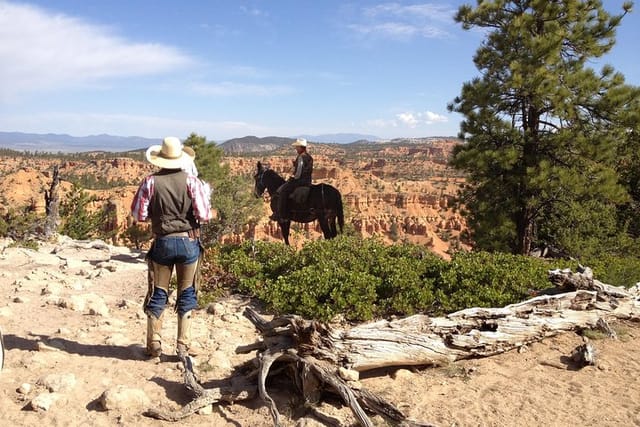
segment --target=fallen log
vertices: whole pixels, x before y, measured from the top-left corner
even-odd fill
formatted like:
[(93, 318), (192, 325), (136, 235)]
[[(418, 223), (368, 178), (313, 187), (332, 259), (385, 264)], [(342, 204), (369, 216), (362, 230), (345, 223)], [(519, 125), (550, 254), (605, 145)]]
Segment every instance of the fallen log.
[[(557, 286), (553, 292), (536, 296), (526, 301), (501, 308), (471, 308), (435, 318), (424, 315), (416, 315), (392, 321), (384, 320), (347, 328), (340, 328), (292, 315), (281, 316), (268, 321), (251, 308), (246, 308), (245, 315), (261, 333), (263, 340), (258, 344), (251, 344), (237, 349), (247, 351), (258, 349), (259, 372), (256, 376), (258, 393), (269, 407), (275, 426), (280, 425), (280, 416), (276, 406), (266, 390), (266, 380), (275, 364), (285, 364), (306, 404), (313, 405), (325, 390), (338, 395), (351, 410), (358, 423), (363, 426), (373, 426), (367, 414), (378, 414), (396, 424), (410, 426), (423, 426), (430, 425), (409, 419), (393, 405), (340, 377), (340, 368), (360, 372), (385, 367), (444, 365), (462, 359), (490, 356), (523, 346), (563, 332), (592, 328), (610, 329), (607, 322), (614, 319), (640, 320), (640, 283), (629, 289), (604, 284), (594, 279), (589, 268), (573, 273), (568, 270), (549, 271), (550, 280)], [(190, 368), (185, 360), (185, 382), (189, 388), (196, 391), (197, 398), (209, 405), (221, 392), (202, 389), (188, 372)], [(191, 402), (189, 411), (194, 412)]]
[[(640, 289), (637, 285), (628, 290), (604, 284), (592, 278), (589, 269), (583, 273), (573, 273), (569, 271), (551, 271), (550, 276), (553, 283), (561, 283), (562, 290), (570, 291), (552, 295), (540, 295), (520, 303), (509, 305), (503, 308), (471, 308), (452, 313), (444, 317), (433, 318), (425, 315), (416, 315), (393, 321), (384, 320), (344, 329), (337, 329), (318, 322), (305, 320), (296, 316), (284, 316), (267, 323), (250, 307), (246, 314), (270, 344), (294, 348), (303, 356), (309, 355), (359, 372), (390, 366), (442, 365), (459, 360), (474, 357), (495, 355), (567, 331), (597, 327), (599, 319), (640, 319)], [(291, 342), (274, 344), (273, 337), (290, 338)]]

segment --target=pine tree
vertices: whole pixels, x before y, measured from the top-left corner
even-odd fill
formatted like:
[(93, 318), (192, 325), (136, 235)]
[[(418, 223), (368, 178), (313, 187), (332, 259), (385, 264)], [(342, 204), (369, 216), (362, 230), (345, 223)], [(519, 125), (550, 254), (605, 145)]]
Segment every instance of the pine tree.
[(91, 195), (81, 187), (74, 184), (60, 206), (60, 214), (63, 224), (60, 232), (74, 239), (82, 240), (97, 237), (99, 234), (100, 227), (103, 223), (104, 217), (101, 211), (91, 211), (90, 205), (96, 202), (97, 198)]
[(263, 203), (252, 195), (253, 184), (247, 176), (231, 174), (229, 165), (224, 163), (224, 151), (211, 142), (207, 142), (206, 137), (192, 133), (183, 143), (187, 146), (193, 148), (196, 153), (195, 163), (199, 173), (199, 178), (210, 184), (213, 190), (211, 204), (216, 213), (215, 218), (202, 228), (203, 232), (203, 241), (204, 245), (212, 244), (218, 241), (225, 235), (232, 233), (242, 233), (246, 228), (251, 229), (260, 215)]
[(635, 104), (630, 104), (627, 109), (627, 113), (624, 118), (628, 131), (625, 139), (619, 148), (617, 166), (621, 182), (626, 188), (630, 196), (630, 200), (619, 208), (620, 216), (619, 218), (621, 225), (628, 227), (630, 237), (636, 239), (640, 239), (640, 96), (635, 98)]
[[(462, 113), (461, 136), (467, 141), (455, 150), (452, 165), (468, 173), (468, 186), (463, 190), (462, 199), (477, 248), (527, 254), (534, 243), (546, 243), (563, 246), (562, 231), (576, 229), (577, 221), (589, 221), (589, 209), (596, 207), (595, 216), (601, 216), (629, 198), (624, 187), (619, 181), (616, 166), (616, 153), (627, 132), (622, 117), (638, 94), (636, 89), (625, 84), (624, 77), (606, 64), (599, 73), (587, 66), (588, 62), (601, 57), (615, 44), (615, 31), (633, 4), (626, 3), (621, 14), (613, 16), (604, 10), (599, 0), (535, 1), (479, 1), (477, 7), (461, 6), (455, 18), (465, 29), (480, 28), (488, 30), (486, 38), (474, 57), (474, 63), (482, 75), (463, 85), (461, 93), (449, 106), (449, 110)], [(606, 235), (616, 232), (602, 221), (601, 228), (588, 231)], [(568, 207), (582, 211), (577, 216), (563, 216)]]

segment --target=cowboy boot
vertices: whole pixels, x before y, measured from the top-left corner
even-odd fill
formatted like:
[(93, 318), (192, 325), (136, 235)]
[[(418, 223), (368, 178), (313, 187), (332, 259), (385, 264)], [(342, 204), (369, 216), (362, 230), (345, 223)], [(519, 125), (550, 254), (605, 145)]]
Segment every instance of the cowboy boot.
[(147, 353), (150, 357), (154, 358), (159, 357), (162, 353), (161, 344), (162, 314), (160, 317), (156, 317), (150, 313), (147, 318), (147, 340), (146, 347)]
[(190, 348), (191, 340), (191, 311), (189, 311), (181, 315), (183, 316), (178, 315), (178, 324), (177, 341), (176, 352), (179, 357), (187, 356)]

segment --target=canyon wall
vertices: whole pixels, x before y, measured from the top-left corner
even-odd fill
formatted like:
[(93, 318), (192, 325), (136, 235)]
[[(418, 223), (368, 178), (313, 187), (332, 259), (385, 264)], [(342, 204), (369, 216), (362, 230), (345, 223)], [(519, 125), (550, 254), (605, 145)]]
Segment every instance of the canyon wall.
[[(451, 245), (460, 246), (459, 237), (465, 226), (464, 220), (455, 210), (455, 196), (464, 178), (446, 164), (453, 148), (458, 141), (454, 139), (422, 144), (396, 145), (375, 144), (358, 147), (334, 145), (311, 145), (308, 150), (314, 158), (314, 183), (322, 182), (333, 185), (342, 193), (345, 210), (345, 222), (350, 231), (367, 236), (377, 236), (385, 241), (408, 241), (426, 245), (436, 252), (445, 255)], [(5, 204), (0, 210), (28, 205), (44, 213), (44, 191), (49, 187), (53, 166), (58, 165), (62, 181), (61, 186), (63, 193), (72, 187), (65, 177), (92, 176), (100, 183), (100, 187), (112, 187), (88, 191), (97, 197), (94, 208), (108, 204), (117, 215), (113, 227), (123, 230), (130, 222), (129, 207), (138, 184), (143, 177), (155, 170), (154, 166), (142, 161), (121, 157), (91, 160), (63, 160), (28, 157), (3, 158), (0, 168), (0, 186)], [(292, 163), (296, 151), (286, 146), (262, 156), (254, 153), (250, 155), (233, 154), (224, 157), (233, 174), (254, 175), (259, 160), (287, 178), (292, 172)], [(228, 241), (239, 241), (253, 236), (257, 239), (281, 240), (278, 224), (268, 219), (270, 214), (268, 196), (264, 196), (264, 215), (255, 227), (245, 229), (242, 235), (228, 236)], [(293, 245), (300, 245), (306, 240), (320, 238), (321, 234), (317, 222), (306, 224), (292, 224), (292, 236)]]

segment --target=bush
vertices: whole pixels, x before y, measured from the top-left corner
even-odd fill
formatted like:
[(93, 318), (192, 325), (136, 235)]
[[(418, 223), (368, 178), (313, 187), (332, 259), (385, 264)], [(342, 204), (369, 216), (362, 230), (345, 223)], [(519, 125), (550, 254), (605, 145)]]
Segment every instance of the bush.
[(97, 200), (96, 196), (92, 196), (82, 188), (74, 185), (70, 191), (62, 202), (60, 208), (60, 215), (63, 222), (60, 232), (74, 239), (80, 240), (96, 238), (108, 239), (114, 235), (116, 231), (104, 231), (103, 225), (113, 222), (114, 211), (110, 211), (104, 207), (100, 210), (95, 212), (89, 210), (89, 206)]
[(380, 279), (364, 272), (348, 270), (333, 260), (329, 260), (304, 267), (285, 276), (280, 276), (274, 281), (268, 280), (263, 296), (269, 306), (279, 313), (295, 313), (305, 317), (328, 321), (341, 313), (348, 320), (367, 320), (372, 318), (375, 309), (376, 295), (375, 289)]
[(15, 240), (18, 245), (23, 246), (27, 245), (28, 241), (33, 238), (33, 234), (37, 234), (40, 229), (44, 219), (36, 213), (32, 206), (27, 205), (20, 208), (10, 208), (4, 213), (0, 215), (0, 236), (5, 237), (10, 237)]
[(590, 267), (593, 271), (595, 277), (600, 281), (611, 285), (629, 287), (640, 281), (640, 259), (636, 257), (624, 256), (626, 257), (619, 257), (610, 255), (606, 255), (598, 258), (584, 260), (583, 265)]
[(236, 289), (241, 292), (260, 297), (266, 277), (274, 278), (286, 273), (296, 267), (292, 264), (295, 260), (295, 250), (280, 243), (256, 241), (246, 241), (239, 245), (221, 245), (208, 249), (206, 263), (210, 265), (215, 265), (230, 275), (225, 281), (225, 285)]
[[(439, 258), (423, 246), (405, 243), (388, 246), (378, 240), (342, 235), (332, 240), (320, 240), (307, 243), (298, 252), (280, 243), (246, 242), (238, 246), (224, 245), (208, 253), (207, 263), (223, 278), (224, 286), (259, 298), (277, 314), (297, 314), (307, 318), (326, 321), (340, 315), (349, 321), (363, 321), (395, 315), (403, 316), (419, 313), (440, 315), (472, 307), (500, 307), (525, 300), (535, 292), (549, 287), (548, 270), (558, 268), (577, 267), (568, 261), (558, 260), (550, 261), (517, 255), (482, 252), (457, 252), (449, 262)], [(640, 262), (615, 258), (593, 267), (597, 277), (607, 278), (616, 276), (618, 281), (628, 281), (640, 271)]]
[(472, 307), (499, 307), (524, 300), (534, 291), (550, 287), (548, 279), (548, 270), (556, 267), (541, 259), (503, 253), (475, 252), (458, 252), (435, 279), (436, 293), (440, 307), (440, 313), (446, 313)]

